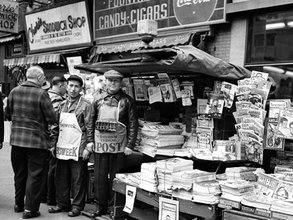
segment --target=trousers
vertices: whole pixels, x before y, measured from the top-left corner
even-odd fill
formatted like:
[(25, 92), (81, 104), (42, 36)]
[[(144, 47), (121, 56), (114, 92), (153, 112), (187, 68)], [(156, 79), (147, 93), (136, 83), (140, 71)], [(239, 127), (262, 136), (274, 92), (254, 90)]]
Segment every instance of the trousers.
[(114, 193), (112, 189), (113, 184), (113, 180), (115, 176), (123, 167), (125, 163), (125, 153), (118, 153), (114, 154), (110, 153), (94, 153), (94, 174), (95, 180), (94, 184), (95, 192), (95, 200), (97, 207), (99, 211), (107, 211), (107, 209), (112, 209), (114, 202)]
[(15, 204), (28, 210), (33, 211), (39, 211), (40, 204), (43, 193), (47, 172), (47, 168), (46, 164), (48, 160), (49, 151), (42, 149), (28, 148), (16, 146), (12, 146), (11, 154), (11, 158), (12, 166), (14, 173), (15, 199)]
[[(87, 180), (86, 182), (87, 174), (87, 161), (83, 161), (81, 156), (78, 161), (70, 160), (63, 160), (57, 159), (55, 184), (56, 186), (56, 195), (57, 205), (62, 208), (68, 209), (75, 208), (79, 210), (83, 210), (85, 203), (85, 199), (87, 188)], [(72, 197), (72, 203), (71, 199)]]

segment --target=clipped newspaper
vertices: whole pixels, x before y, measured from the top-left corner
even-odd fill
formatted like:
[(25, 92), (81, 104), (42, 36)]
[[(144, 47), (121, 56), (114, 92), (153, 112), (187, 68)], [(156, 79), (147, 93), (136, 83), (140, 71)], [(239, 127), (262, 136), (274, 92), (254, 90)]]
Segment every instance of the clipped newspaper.
[(159, 220), (179, 220), (179, 201), (174, 200), (166, 198), (160, 197), (159, 198)]

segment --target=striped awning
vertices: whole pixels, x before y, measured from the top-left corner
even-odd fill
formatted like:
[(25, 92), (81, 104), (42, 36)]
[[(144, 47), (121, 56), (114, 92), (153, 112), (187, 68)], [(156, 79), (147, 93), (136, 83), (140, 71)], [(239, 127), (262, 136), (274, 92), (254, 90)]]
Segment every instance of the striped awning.
[(60, 63), (60, 54), (58, 53), (59, 54), (53, 53), (55, 54), (44, 54), (28, 55), (25, 57), (18, 58), (4, 59), (3, 61), (3, 65), (9, 67), (18, 66), (22, 66), (32, 64), (52, 63)]
[(18, 35), (3, 36), (4, 37), (0, 36), (0, 43), (3, 43), (19, 39), (22, 37), (22, 34), (16, 34)]

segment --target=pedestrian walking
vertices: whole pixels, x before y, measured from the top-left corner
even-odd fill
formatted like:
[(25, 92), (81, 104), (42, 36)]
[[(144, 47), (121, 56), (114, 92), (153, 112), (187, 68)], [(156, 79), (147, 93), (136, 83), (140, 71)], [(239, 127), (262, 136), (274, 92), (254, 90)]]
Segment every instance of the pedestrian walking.
[(94, 154), (94, 165), (95, 187), (95, 201), (97, 204), (97, 209), (93, 216), (100, 216), (110, 212), (110, 217), (113, 217), (114, 192), (112, 190), (113, 179), (118, 171), (123, 168), (125, 161), (125, 155), (130, 155), (135, 145), (138, 129), (138, 120), (135, 102), (132, 98), (123, 92), (121, 88), (123, 75), (113, 69), (104, 73), (106, 80), (106, 91), (102, 94), (93, 102), (91, 110), (90, 125), (91, 128), (88, 133), (90, 142), (87, 147), (92, 147)]
[(13, 89), (8, 97), (7, 108), (7, 118), (12, 121), (12, 125), (10, 143), (12, 145), (11, 156), (11, 160), (14, 173), (15, 197), (15, 201), (14, 212), (23, 212), (23, 219), (33, 218), (40, 215), (39, 209), (44, 185), (43, 183), (46, 178), (47, 172), (46, 165), (49, 153), (50, 138), (48, 129), (49, 125), (57, 122), (56, 118), (48, 93), (41, 88), (45, 80), (44, 70), (39, 66), (32, 66), (26, 72), (27, 81)]
[(72, 217), (79, 216), (85, 205), (87, 168), (87, 163), (90, 153), (86, 148), (87, 140), (86, 133), (89, 128), (90, 109), (91, 107), (90, 102), (83, 98), (80, 94), (83, 85), (83, 81), (79, 76), (71, 75), (66, 82), (68, 82), (67, 86), (68, 98), (61, 103), (59, 113), (59, 128), (55, 129), (54, 135), (56, 137), (56, 155), (57, 159), (56, 176), (56, 188), (57, 206), (53, 207), (48, 210), (51, 213), (68, 212), (68, 216)]
[[(66, 92), (67, 81), (66, 80), (63, 76), (54, 76), (51, 83), (52, 84), (52, 88), (48, 90), (48, 93), (52, 103), (52, 104), (57, 116), (60, 106), (61, 102), (65, 100), (64, 96)], [(55, 178), (56, 172), (57, 160), (51, 153), (49, 160), (49, 168), (47, 180), (47, 196), (46, 201), (47, 199), (47, 204), (51, 206), (55, 206), (57, 204), (56, 201), (56, 195)], [(54, 146), (51, 150), (51, 152), (54, 151)]]
[(1, 91), (0, 94), (0, 98), (1, 96), (0, 105), (0, 148), (1, 150), (3, 146), (4, 136), (4, 105)]

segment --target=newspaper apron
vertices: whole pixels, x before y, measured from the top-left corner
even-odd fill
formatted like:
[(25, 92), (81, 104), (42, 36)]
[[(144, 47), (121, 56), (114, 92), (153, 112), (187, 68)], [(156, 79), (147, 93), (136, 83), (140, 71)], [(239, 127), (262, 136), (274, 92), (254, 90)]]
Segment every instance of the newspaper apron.
[(114, 122), (116, 126), (114, 130), (106, 131), (103, 130), (99, 128), (96, 123), (95, 130), (95, 143), (93, 151), (96, 153), (120, 153), (124, 152), (125, 146), (126, 146), (127, 136), (126, 126), (117, 120), (119, 120), (119, 114), (120, 102), (118, 102), (118, 106), (110, 106), (102, 102), (99, 112), (97, 123), (102, 122)]
[(80, 144), (81, 143), (82, 131), (78, 123), (76, 116), (76, 110), (79, 105), (81, 98), (80, 98), (76, 107), (73, 113), (69, 113), (61, 112), (60, 116), (59, 127), (59, 132), (58, 141), (56, 147), (56, 157), (59, 159), (64, 160), (68, 160), (72, 159), (73, 160), (78, 161)]

